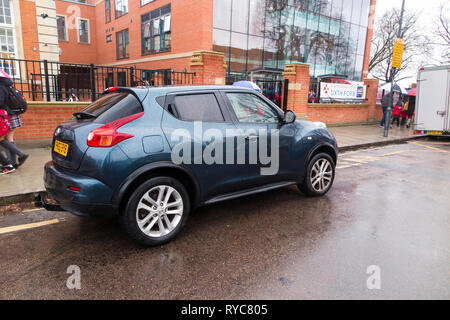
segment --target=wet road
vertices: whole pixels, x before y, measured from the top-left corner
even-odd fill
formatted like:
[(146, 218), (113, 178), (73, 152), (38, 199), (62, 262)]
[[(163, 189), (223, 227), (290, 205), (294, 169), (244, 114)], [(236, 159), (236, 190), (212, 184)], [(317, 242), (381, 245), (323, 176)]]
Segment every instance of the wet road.
[[(293, 187), (201, 208), (192, 214), (184, 230), (176, 240), (162, 247), (146, 249), (129, 240), (114, 221), (82, 219), (68, 214), (33, 211), (0, 219), (0, 233), (2, 228), (39, 221), (54, 221), (38, 228), (0, 234), (0, 298), (5, 299), (217, 299), (361, 299), (399, 298), (450, 299), (450, 141), (419, 141), (412, 143), (341, 154), (334, 186), (328, 196), (318, 199), (308, 199)], [(66, 288), (67, 267), (75, 264), (81, 268), (81, 290), (70, 290)], [(381, 289), (368, 290), (367, 285), (367, 268), (374, 265), (380, 269)]]

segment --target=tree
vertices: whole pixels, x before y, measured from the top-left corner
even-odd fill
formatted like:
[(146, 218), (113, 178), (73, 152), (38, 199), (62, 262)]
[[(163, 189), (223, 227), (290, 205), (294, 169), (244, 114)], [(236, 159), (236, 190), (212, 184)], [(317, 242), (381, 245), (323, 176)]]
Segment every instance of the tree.
[[(384, 13), (375, 24), (373, 37), (372, 41), (371, 56), (369, 63), (369, 71), (373, 77), (384, 81), (389, 82), (391, 78), (391, 67), (394, 44), (398, 33), (400, 18), (400, 10), (396, 8), (391, 11)], [(405, 40), (405, 45), (404, 50), (402, 67), (396, 71), (395, 75), (403, 74), (405, 79), (410, 76), (405, 76), (405, 70), (412, 67), (416, 64), (421, 63), (420, 59), (430, 56), (432, 51), (431, 41), (429, 37), (420, 31), (420, 27), (417, 23), (419, 16), (417, 13), (405, 11), (402, 25), (401, 38)], [(398, 81), (402, 79), (395, 79)]]
[(440, 7), (440, 12), (438, 17), (438, 21), (436, 22), (435, 33), (442, 41), (442, 45), (444, 46), (444, 57), (450, 60), (450, 20), (449, 16), (450, 12), (450, 5), (442, 3)]

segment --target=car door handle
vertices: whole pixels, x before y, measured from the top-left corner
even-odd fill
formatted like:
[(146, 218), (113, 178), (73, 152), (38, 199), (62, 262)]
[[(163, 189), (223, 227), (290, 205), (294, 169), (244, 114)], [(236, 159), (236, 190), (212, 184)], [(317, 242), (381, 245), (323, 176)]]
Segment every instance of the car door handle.
[(250, 141), (254, 141), (258, 139), (258, 136), (255, 134), (250, 134), (245, 138)]
[(445, 110), (443, 111), (437, 111), (437, 115), (441, 115), (443, 118), (446, 114), (446, 111)]

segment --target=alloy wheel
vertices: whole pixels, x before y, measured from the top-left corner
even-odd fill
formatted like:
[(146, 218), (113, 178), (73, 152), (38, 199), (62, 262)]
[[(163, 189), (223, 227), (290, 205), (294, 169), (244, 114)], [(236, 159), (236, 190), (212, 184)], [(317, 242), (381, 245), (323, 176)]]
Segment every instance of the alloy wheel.
[(166, 185), (158, 185), (145, 192), (138, 204), (136, 211), (136, 220), (139, 227), (142, 232), (149, 237), (158, 238), (166, 235), (172, 232), (177, 227), (181, 220), (183, 213), (183, 200), (179, 192), (173, 187)]
[(333, 171), (331, 163), (327, 159), (321, 158), (316, 161), (312, 167), (310, 177), (311, 185), (316, 192), (322, 192), (328, 189), (332, 181)]

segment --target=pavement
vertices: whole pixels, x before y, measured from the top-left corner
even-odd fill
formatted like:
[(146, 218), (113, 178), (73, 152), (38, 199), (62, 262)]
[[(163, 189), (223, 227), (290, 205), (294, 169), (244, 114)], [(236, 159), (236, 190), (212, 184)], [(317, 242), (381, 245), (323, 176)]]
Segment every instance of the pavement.
[[(51, 159), (50, 142), (39, 141), (39, 143), (25, 142), (18, 142), (18, 146), (26, 153), (31, 154), (26, 163), (20, 169), (13, 173), (6, 175), (0, 176), (0, 206), (13, 203), (28, 201), (32, 201), (34, 193), (44, 191), (43, 180), (43, 167), (45, 163)], [(383, 129), (373, 125), (365, 125), (361, 126), (333, 127), (330, 128), (337, 140), (341, 151), (385, 144), (401, 142), (413, 138), (418, 138), (412, 134), (412, 130), (395, 128), (390, 130), (389, 138), (383, 137)]]
[[(448, 193), (442, 191), (450, 189), (450, 170), (442, 170), (450, 166), (450, 140), (420, 140), (398, 145), (391, 145), (342, 153), (338, 161), (335, 182), (329, 193), (322, 198), (305, 198), (294, 186), (203, 207), (192, 213), (183, 230), (175, 240), (163, 246), (144, 249), (128, 238), (115, 220), (85, 219), (59, 212), (29, 211), (0, 218), (0, 299), (307, 299), (450, 299), (450, 222)], [(65, 285), (77, 267), (80, 272), (80, 290), (71, 290)]]

